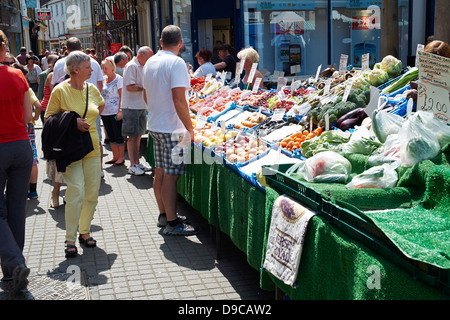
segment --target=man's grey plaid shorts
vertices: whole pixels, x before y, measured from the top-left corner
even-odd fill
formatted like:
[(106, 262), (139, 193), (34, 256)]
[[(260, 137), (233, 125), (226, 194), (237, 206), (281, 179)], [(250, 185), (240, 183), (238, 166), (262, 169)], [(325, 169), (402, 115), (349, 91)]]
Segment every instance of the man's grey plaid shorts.
[(164, 133), (149, 131), (150, 134), (153, 139), (153, 146), (155, 162), (155, 168), (163, 168), (165, 174), (172, 175), (180, 175), (185, 173), (186, 166), (186, 162), (184, 157), (186, 154), (186, 150), (183, 149), (183, 147), (178, 146), (180, 140), (179, 139), (180, 135), (176, 134), (168, 133)]

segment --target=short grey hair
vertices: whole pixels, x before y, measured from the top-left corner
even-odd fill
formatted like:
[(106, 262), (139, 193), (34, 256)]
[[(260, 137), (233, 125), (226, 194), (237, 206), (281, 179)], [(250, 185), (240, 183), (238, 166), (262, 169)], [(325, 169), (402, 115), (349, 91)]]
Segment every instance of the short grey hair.
[(82, 63), (88, 61), (92, 60), (91, 59), (88, 55), (81, 51), (75, 51), (73, 52), (72, 52), (66, 57), (65, 62), (65, 72), (70, 75), (74, 74), (73, 69), (75, 66), (79, 68), (80, 68)]
[(173, 25), (168, 25), (162, 30), (161, 35), (161, 41), (163, 46), (168, 47), (176, 46), (177, 45), (181, 42), (182, 38), (182, 33), (181, 29), (177, 26)]
[(114, 56), (114, 60), (115, 64), (117, 64), (121, 61), (127, 59), (128, 59), (128, 57), (126, 53), (121, 51), (117, 52)]

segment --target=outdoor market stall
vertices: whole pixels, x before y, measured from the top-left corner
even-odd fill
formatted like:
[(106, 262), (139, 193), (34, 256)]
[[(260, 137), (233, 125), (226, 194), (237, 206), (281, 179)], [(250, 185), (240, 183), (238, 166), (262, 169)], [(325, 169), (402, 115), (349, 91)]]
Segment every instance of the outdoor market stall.
[[(449, 150), (450, 132), (446, 124), (417, 108), (418, 104), (410, 99), (420, 71), (416, 68), (402, 69), (401, 61), (389, 56), (372, 69), (356, 70), (350, 67), (345, 72), (327, 69), (312, 79), (281, 86), (274, 90), (242, 90), (232, 83), (227, 85), (222, 77), (192, 80), (190, 107), (196, 134), (190, 153), (186, 174), (178, 181), (178, 193), (211, 224), (230, 237), (234, 244), (247, 255), (248, 263), (260, 272), (260, 287), (269, 290), (279, 287), (292, 299), (437, 299), (449, 296), (450, 239), (449, 198), (450, 184)], [(304, 227), (306, 231), (302, 239), (284, 236), (282, 245), (302, 243), (296, 265), (290, 259), (293, 251), (279, 250), (272, 254), (272, 214), (282, 198), (299, 208), (290, 209), (287, 221), (295, 216), (295, 210), (306, 210), (312, 215)], [(290, 282), (265, 267), (271, 256), (292, 273)], [(147, 159), (153, 165), (152, 142), (150, 138)]]

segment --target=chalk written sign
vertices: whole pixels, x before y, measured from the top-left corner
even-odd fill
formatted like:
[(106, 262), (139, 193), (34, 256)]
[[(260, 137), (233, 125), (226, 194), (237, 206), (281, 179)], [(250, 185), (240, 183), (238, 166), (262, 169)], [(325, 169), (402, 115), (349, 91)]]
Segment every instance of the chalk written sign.
[(418, 93), (417, 109), (431, 112), (438, 118), (450, 125), (450, 59), (430, 53), (418, 51), (419, 72)]

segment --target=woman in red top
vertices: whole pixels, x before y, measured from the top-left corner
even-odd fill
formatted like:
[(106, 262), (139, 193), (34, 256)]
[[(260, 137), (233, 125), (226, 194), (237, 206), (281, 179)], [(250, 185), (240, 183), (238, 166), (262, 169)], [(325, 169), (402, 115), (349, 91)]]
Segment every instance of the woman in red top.
[(4, 33), (0, 29), (0, 86), (2, 90), (0, 97), (0, 220), (0, 258), (3, 275), (3, 280), (14, 280), (14, 291), (18, 292), (26, 288), (27, 278), (30, 271), (25, 264), (25, 259), (22, 252), (24, 246), (25, 232), (25, 208), (33, 158), (32, 151), (25, 124), (32, 120), (32, 113), (31, 104), (27, 81), (20, 70), (11, 68), (3, 63), (7, 50), (8, 41)]

